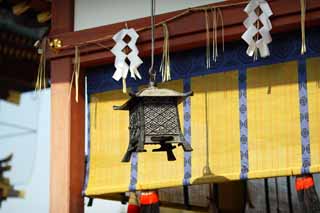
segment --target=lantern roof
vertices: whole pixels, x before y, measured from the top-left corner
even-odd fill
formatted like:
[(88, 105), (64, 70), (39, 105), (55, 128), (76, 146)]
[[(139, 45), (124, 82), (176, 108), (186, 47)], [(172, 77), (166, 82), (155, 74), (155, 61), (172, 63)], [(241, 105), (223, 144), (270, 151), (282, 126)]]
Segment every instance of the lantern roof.
[(175, 97), (177, 98), (179, 102), (184, 100), (186, 97), (194, 95), (193, 94), (193, 92), (191, 91), (184, 93), (179, 92), (174, 90), (162, 88), (153, 87), (150, 87), (143, 89), (136, 93), (134, 93), (130, 92), (129, 94), (131, 97), (127, 102), (120, 106), (114, 106), (113, 108), (116, 110), (127, 110), (134, 106), (137, 101), (139, 101), (139, 99), (149, 97)]

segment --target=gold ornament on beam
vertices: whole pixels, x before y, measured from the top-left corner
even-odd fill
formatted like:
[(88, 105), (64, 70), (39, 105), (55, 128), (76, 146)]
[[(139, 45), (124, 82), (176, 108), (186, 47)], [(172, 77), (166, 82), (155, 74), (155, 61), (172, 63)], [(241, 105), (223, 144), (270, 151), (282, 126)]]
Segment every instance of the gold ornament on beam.
[(55, 38), (49, 42), (49, 46), (56, 51), (58, 51), (62, 46), (62, 41), (60, 39), (56, 38)]

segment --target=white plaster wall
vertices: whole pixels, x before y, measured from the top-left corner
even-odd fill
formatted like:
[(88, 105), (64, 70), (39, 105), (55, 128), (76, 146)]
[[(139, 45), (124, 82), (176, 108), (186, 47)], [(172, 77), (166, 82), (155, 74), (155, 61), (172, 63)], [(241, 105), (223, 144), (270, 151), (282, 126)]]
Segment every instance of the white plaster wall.
[[(16, 189), (25, 191), (25, 199), (11, 198), (3, 202), (0, 209), (0, 213), (49, 213), (49, 194), (50, 160), (50, 90), (46, 89), (36, 94), (33, 92), (24, 93), (21, 98), (20, 105), (18, 106), (0, 101), (0, 159), (12, 153), (14, 155), (10, 165), (12, 165), (12, 170), (6, 173), (5, 176), (10, 178), (11, 182)], [(26, 133), (21, 129), (4, 125), (4, 123), (15, 124), (37, 130), (33, 133)]]
[[(75, 0), (75, 31), (106, 25), (129, 20), (150, 16), (150, 0)], [(204, 5), (212, 3), (224, 1), (225, 0), (156, 0), (156, 14), (160, 14), (192, 7)]]

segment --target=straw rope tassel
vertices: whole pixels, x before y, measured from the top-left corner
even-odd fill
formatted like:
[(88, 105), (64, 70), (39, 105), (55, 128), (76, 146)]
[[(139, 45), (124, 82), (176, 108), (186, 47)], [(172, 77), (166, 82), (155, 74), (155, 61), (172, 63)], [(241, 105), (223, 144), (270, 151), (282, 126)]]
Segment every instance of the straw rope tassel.
[(222, 13), (220, 8), (211, 8), (212, 20), (213, 37), (212, 38), (212, 57), (214, 62), (216, 62), (218, 57), (218, 23), (220, 20), (221, 26), (221, 31), (222, 47), (223, 53), (224, 51), (224, 23)]
[(69, 92), (69, 100), (71, 96), (73, 82), (75, 82), (75, 97), (76, 103), (78, 103), (78, 99), (79, 83), (80, 64), (80, 54), (78, 46), (75, 46), (75, 50), (74, 65), (74, 70), (72, 74), (70, 85)]
[(39, 91), (42, 89), (46, 88), (47, 84), (46, 86), (46, 41), (47, 41), (45, 37), (41, 42), (41, 46), (38, 50), (38, 51), (40, 54), (40, 59), (38, 69), (37, 78), (35, 86), (35, 91)]
[(122, 90), (125, 95), (127, 92), (126, 78), (122, 78), (122, 84), (123, 88), (122, 89), (124, 90)]
[(217, 8), (213, 8), (212, 10), (211, 8), (212, 17), (213, 21), (212, 19), (213, 31), (213, 36), (212, 40), (213, 40), (212, 52), (213, 52), (212, 54), (214, 62), (218, 61), (217, 60), (218, 54), (218, 49), (217, 34), (218, 34), (217, 29)]
[(161, 61), (160, 71), (162, 74), (162, 82), (165, 82), (171, 80), (170, 63), (170, 54), (169, 37), (169, 33), (168, 29), (167, 24), (163, 23), (163, 31), (164, 37), (163, 48), (162, 63)]
[(301, 40), (302, 38), (301, 45), (301, 55), (305, 54), (307, 50), (306, 49), (306, 44), (305, 27), (306, 10), (306, 0), (300, 0), (301, 12)]
[(207, 69), (209, 69), (211, 67), (210, 62), (210, 38), (209, 25), (209, 21), (207, 9), (204, 9), (205, 14), (205, 18), (206, 32), (206, 61)]

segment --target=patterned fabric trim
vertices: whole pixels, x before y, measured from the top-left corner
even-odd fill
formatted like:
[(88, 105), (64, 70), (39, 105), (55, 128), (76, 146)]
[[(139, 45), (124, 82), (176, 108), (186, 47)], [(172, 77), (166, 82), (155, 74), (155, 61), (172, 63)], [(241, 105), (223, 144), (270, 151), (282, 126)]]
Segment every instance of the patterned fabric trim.
[(238, 82), (239, 86), (239, 107), (240, 127), (240, 148), (241, 162), (241, 166), (240, 179), (247, 179), (247, 174), (249, 169), (248, 154), (248, 132), (247, 111), (247, 85), (246, 81), (247, 77), (246, 69), (240, 69), (239, 72)]
[[(191, 144), (191, 100), (189, 96), (184, 102), (184, 136), (187, 143)], [(184, 174), (183, 185), (188, 185), (190, 184), (191, 172), (191, 160), (192, 152), (184, 152)], [(189, 92), (191, 88), (191, 86), (190, 79), (186, 79), (185, 81), (184, 79), (184, 92)]]
[(299, 62), (298, 74), (299, 92), (300, 117), (301, 138), (302, 164), (301, 172), (302, 174), (306, 174), (310, 172), (309, 168), (311, 164), (310, 149), (309, 125), (308, 99), (307, 88), (307, 78), (306, 67), (306, 63), (305, 59), (300, 59)]

